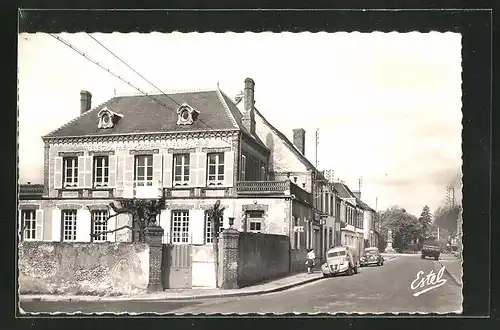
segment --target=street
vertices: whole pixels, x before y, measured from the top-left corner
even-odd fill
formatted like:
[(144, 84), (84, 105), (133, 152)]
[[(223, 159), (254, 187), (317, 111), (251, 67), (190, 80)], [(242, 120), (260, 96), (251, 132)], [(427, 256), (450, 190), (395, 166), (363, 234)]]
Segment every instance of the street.
[(27, 312), (42, 312), (49, 313), (56, 312), (73, 313), (79, 311), (86, 313), (100, 312), (123, 313), (127, 312), (140, 313), (210, 313), (326, 313), (402, 313), (407, 312), (436, 313), (461, 312), (461, 288), (445, 273), (442, 278), (447, 281), (443, 285), (414, 297), (413, 293), (422, 289), (412, 290), (410, 285), (416, 279), (418, 271), (423, 271), (426, 276), (434, 267), (434, 261), (430, 259), (421, 260), (419, 255), (413, 256), (401, 256), (393, 260), (387, 261), (382, 267), (364, 267), (359, 274), (322, 279), (315, 282), (280, 292), (254, 296), (199, 300), (195, 301), (130, 301), (108, 302), (22, 302), (21, 307)]

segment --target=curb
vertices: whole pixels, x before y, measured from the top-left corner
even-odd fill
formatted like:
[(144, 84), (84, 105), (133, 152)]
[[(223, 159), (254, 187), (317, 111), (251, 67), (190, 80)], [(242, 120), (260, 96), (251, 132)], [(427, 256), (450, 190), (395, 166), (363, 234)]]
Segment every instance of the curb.
[(167, 301), (190, 300), (194, 300), (231, 297), (248, 296), (272, 293), (286, 290), (298, 286), (313, 282), (324, 278), (319, 276), (299, 282), (296, 282), (269, 289), (265, 289), (243, 292), (232, 292), (215, 294), (197, 295), (178, 296), (170, 297), (134, 297), (112, 298), (92, 298), (80, 297), (57, 299), (48, 299), (41, 297), (24, 298), (20, 297), (19, 302), (38, 302), (42, 301), (63, 302), (102, 302), (125, 301)]
[(451, 274), (445, 264), (443, 264), (441, 260), (437, 261), (441, 266), (439, 267), (444, 267), (445, 269), (445, 274), (446, 272), (451, 279), (452, 277), (452, 279), (458, 286), (462, 286), (463, 284), (457, 279), (455, 275)]

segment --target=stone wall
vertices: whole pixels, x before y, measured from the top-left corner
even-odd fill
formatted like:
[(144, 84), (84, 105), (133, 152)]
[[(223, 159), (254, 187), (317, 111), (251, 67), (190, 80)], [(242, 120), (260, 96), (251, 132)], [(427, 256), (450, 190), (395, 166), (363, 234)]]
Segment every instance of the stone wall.
[(111, 295), (138, 294), (147, 292), (150, 272), (150, 246), (146, 244), (114, 243), (72, 243), (50, 242), (22, 242), (19, 246), (18, 262), (19, 274), (19, 289), (21, 294)]
[(290, 273), (290, 246), (289, 237), (282, 235), (275, 235), (255, 233), (239, 233), (238, 246), (238, 264), (237, 277), (238, 287), (241, 287), (258, 283), (264, 281), (285, 276)]

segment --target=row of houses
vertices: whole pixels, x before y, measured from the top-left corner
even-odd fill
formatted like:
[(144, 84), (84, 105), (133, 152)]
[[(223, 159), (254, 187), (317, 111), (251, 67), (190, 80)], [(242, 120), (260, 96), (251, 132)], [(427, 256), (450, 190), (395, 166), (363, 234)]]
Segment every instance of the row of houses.
[(39, 185), (21, 185), (19, 199), (19, 226), (23, 240), (95, 242), (126, 242), (132, 240), (132, 233), (127, 229), (95, 236), (89, 235), (109, 231), (132, 223), (128, 214), (120, 214), (106, 222), (102, 222), (113, 213), (108, 203), (125, 198), (166, 199), (165, 208), (156, 220), (164, 230), (163, 244), (211, 244), (213, 240), (206, 210), (218, 199), (225, 208), (223, 224), (226, 229), (229, 225), (229, 218), (234, 218), (234, 228), (242, 231), (288, 235), (293, 252), (292, 261), (297, 269), (302, 266), (306, 249), (313, 248), (321, 259), (329, 246), (341, 244), (355, 245), (360, 248), (377, 245), (374, 225), (375, 211), (361, 200), (360, 192), (352, 192), (345, 183), (328, 180), (305, 156), (305, 129), (294, 129), (292, 142), (262, 115), (255, 106), (255, 82), (247, 77), (242, 92), (233, 100), (219, 89), (175, 92), (170, 94), (117, 96), (92, 109), (90, 92), (82, 91), (80, 97), (80, 114), (74, 119), (44, 136), (44, 183)]

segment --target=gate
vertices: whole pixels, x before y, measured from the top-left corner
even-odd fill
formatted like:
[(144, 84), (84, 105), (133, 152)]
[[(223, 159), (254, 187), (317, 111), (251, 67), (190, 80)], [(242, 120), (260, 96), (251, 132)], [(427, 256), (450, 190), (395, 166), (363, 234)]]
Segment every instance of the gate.
[(162, 281), (164, 289), (183, 288), (192, 288), (192, 245), (168, 245), (164, 244), (163, 247), (162, 260), (163, 264), (162, 271)]

